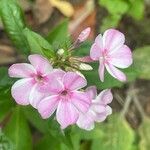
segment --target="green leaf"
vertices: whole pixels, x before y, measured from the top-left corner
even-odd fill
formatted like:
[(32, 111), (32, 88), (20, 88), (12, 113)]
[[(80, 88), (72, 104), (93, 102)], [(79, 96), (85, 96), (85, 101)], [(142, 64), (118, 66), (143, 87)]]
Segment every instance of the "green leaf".
[(149, 150), (150, 146), (150, 133), (149, 135), (150, 131), (150, 119), (146, 117), (145, 117), (139, 129), (140, 138), (141, 140), (140, 141), (140, 145), (139, 146), (140, 150)]
[(60, 143), (58, 140), (50, 135), (48, 135), (44, 136), (41, 140), (40, 138), (40, 142), (39, 140), (37, 144), (36, 144), (34, 149), (37, 150), (61, 150), (60, 147), (61, 144)]
[(145, 6), (144, 1), (145, 0), (132, 0), (130, 5), (131, 5), (129, 10), (128, 13), (128, 14), (134, 18), (134, 19), (139, 20), (143, 18), (144, 16), (144, 12), (145, 8), (144, 4)]
[(114, 15), (118, 14), (121, 15), (125, 14), (128, 10), (129, 6), (127, 2), (123, 0), (112, 0), (114, 1), (110, 0), (99, 0), (99, 4), (103, 6), (107, 9), (110, 14)]
[(9, 138), (7, 137), (6, 136), (2, 131), (0, 127), (0, 146), (1, 150), (14, 150), (13, 144)]
[(142, 79), (150, 79), (150, 58), (149, 60), (150, 52), (150, 46), (144, 46), (146, 47), (142, 47), (137, 49), (133, 52), (134, 56), (134, 60), (136, 69), (138, 72), (138, 77)]
[(0, 88), (5, 86), (10, 85), (15, 81), (9, 77), (8, 74), (8, 68), (6, 67), (0, 67)]
[(27, 28), (25, 28), (23, 32), (25, 36), (27, 39), (28, 43), (30, 47), (31, 52), (34, 53), (41, 54), (45, 54), (45, 50), (47, 52), (46, 54), (50, 55), (47, 57), (54, 57), (54, 53), (52, 48), (51, 46), (46, 39), (45, 39), (40, 35), (34, 32)]
[(14, 101), (11, 96), (10, 89), (11, 88), (5, 87), (4, 87), (0, 89), (0, 122), (3, 121), (3, 120), (6, 116), (12, 109), (15, 104)]
[(59, 48), (59, 46), (61, 46), (65, 44), (69, 39), (68, 34), (68, 20), (65, 20), (63, 21), (59, 24), (50, 32), (46, 38), (49, 42), (50, 43), (54, 46), (54, 47)]
[(4, 27), (9, 37), (15, 46), (20, 50), (19, 52), (23, 51), (24, 54), (29, 54), (29, 49), (28, 44), (25, 37), (24, 38), (23, 32), (22, 32), (25, 27), (25, 23), (23, 13), (21, 9), (17, 3), (13, 0), (1, 0), (0, 3), (0, 13), (1, 19), (4, 25)]
[(27, 106), (23, 108), (24, 113), (26, 117), (32, 125), (42, 133), (46, 134), (48, 132), (49, 128), (48, 124), (48, 120), (46, 120), (42, 119), (37, 110), (30, 106)]
[(23, 113), (22, 112), (21, 107), (16, 107), (14, 110), (12, 115), (9, 121), (4, 129), (4, 132), (8, 138), (10, 138), (14, 146), (14, 149), (17, 150), (32, 150), (32, 140), (30, 131), (26, 120)]
[(115, 150), (131, 150), (133, 142), (134, 142), (134, 133), (130, 126), (128, 124), (125, 119), (121, 118), (119, 115), (115, 114), (115, 115), (110, 116), (108, 122), (103, 124), (103, 128), (101, 128), (105, 134), (100, 138), (93, 141), (92, 148), (90, 149), (95, 150), (99, 150), (97, 149), (104, 150), (110, 150), (108, 149)]

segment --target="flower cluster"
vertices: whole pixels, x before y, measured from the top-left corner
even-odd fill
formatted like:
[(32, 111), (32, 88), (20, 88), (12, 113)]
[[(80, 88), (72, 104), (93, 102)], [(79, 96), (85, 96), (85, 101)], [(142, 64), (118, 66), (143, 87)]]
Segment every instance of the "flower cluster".
[[(112, 113), (111, 108), (107, 105), (112, 102), (113, 97), (110, 89), (103, 90), (100, 94), (97, 95), (97, 91), (95, 86), (87, 87), (89, 88), (84, 89), (87, 85), (87, 81), (84, 76), (80, 73), (73, 70), (69, 71), (61, 68), (62, 67), (53, 68), (52, 63), (46, 58), (42, 56), (37, 54), (33, 54), (28, 57), (30, 64), (26, 63), (22, 63), (14, 64), (9, 68), (9, 77), (22, 78), (17, 81), (13, 84), (11, 91), (13, 97), (18, 104), (23, 105), (32, 105), (39, 112), (43, 119), (46, 119), (56, 112), (56, 119), (63, 129), (73, 124), (77, 124), (81, 128), (88, 130), (94, 129), (94, 123), (104, 121), (108, 115)], [(88, 65), (80, 63), (79, 62), (86, 62), (99, 61), (100, 65), (99, 68), (99, 72), (100, 80), (104, 82), (104, 73), (105, 67), (110, 74), (115, 78), (121, 81), (125, 81), (126, 77), (124, 73), (117, 69), (116, 67), (121, 68), (126, 68), (132, 64), (132, 54), (129, 48), (124, 44), (125, 40), (124, 35), (120, 32), (113, 29), (109, 29), (102, 35), (97, 36), (94, 43), (91, 48), (90, 52), (90, 56), (86, 56), (86, 57), (75, 59), (79, 61), (78, 67), (85, 66), (85, 68), (89, 68), (91, 69)], [(90, 33), (90, 27), (82, 31), (78, 38), (73, 45), (73, 47), (79, 46), (83, 42), (86, 40)], [(61, 55), (63, 55), (62, 51)]]

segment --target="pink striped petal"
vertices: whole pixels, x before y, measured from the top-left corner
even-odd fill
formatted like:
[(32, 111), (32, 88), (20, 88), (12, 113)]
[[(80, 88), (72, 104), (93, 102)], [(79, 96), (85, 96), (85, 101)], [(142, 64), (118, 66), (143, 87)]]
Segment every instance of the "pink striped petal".
[(14, 65), (10, 66), (9, 71), (9, 75), (10, 77), (23, 78), (31, 77), (32, 75), (36, 73), (36, 72), (32, 65), (25, 63), (20, 63), (16, 64), (12, 64)]
[(93, 112), (89, 111), (88, 112), (84, 114), (80, 114), (78, 120), (77, 121), (77, 125), (81, 128), (89, 131), (95, 128), (93, 127), (95, 126), (94, 123), (95, 114)]
[(117, 48), (123, 46), (123, 45), (125, 41), (125, 39), (124, 34), (117, 30), (113, 29), (109, 29), (107, 30), (106, 30), (103, 36), (104, 48), (108, 50), (108, 51), (112, 51)]
[(102, 49), (100, 49), (98, 45), (96, 44), (98, 43), (94, 43), (91, 48), (90, 53), (90, 57), (94, 60), (99, 60), (99, 59), (102, 55)]
[(57, 93), (62, 90), (63, 90), (63, 86), (64, 87), (60, 82), (62, 79), (65, 73), (66, 72), (60, 69), (54, 69), (51, 73), (46, 76), (47, 81), (45, 83), (40, 89), (41, 92), (50, 92), (52, 94)]
[(95, 42), (96, 43), (100, 50), (99, 49), (100, 53), (103, 51), (103, 46), (104, 46), (103, 42), (103, 38), (101, 34), (100, 34), (96, 37)]
[(73, 90), (77, 90), (86, 86), (87, 84), (87, 83), (86, 79), (82, 77), (78, 74), (74, 72), (68, 72), (64, 75), (63, 79), (63, 83), (65, 87), (65, 89)]
[(58, 105), (57, 111), (56, 114), (56, 118), (59, 123), (60, 124), (62, 129), (63, 129), (70, 125), (75, 124), (77, 120), (79, 115), (78, 112), (78, 111), (70, 102), (61, 100)]
[(31, 105), (35, 108), (37, 108), (38, 105), (41, 100), (45, 97), (49, 95), (49, 93), (44, 93), (40, 91), (40, 88), (39, 84), (35, 84), (32, 88), (29, 96), (29, 101)]
[(125, 45), (122, 46), (122, 47), (115, 51), (110, 54), (110, 59), (109, 63), (110, 63), (115, 66), (119, 68), (125, 68), (129, 67), (132, 63), (132, 55), (131, 51), (129, 47)]
[(87, 112), (88, 108), (89, 109), (91, 102), (92, 99), (89, 97), (87, 93), (79, 92), (80, 91), (76, 91), (71, 94), (71, 98), (69, 99), (71, 99), (71, 103), (81, 112), (83, 113)]
[(33, 84), (33, 80), (30, 78), (26, 79), (21, 79), (14, 83), (14, 85), (13, 85), (11, 90), (12, 96), (18, 104), (23, 105), (28, 105), (29, 103), (29, 97), (31, 90), (31, 89), (34, 85)]
[(52, 69), (52, 66), (48, 60), (40, 55), (36, 54), (32, 55), (31, 54), (28, 58), (30, 62), (35, 68), (37, 71), (38, 72), (42, 74), (47, 74), (52, 71), (53, 67)]
[(89, 27), (85, 29), (80, 33), (80, 34), (77, 40), (81, 41), (79, 42), (84, 42), (88, 37), (91, 31), (91, 28)]
[(100, 61), (100, 63), (98, 73), (99, 71), (99, 76), (101, 81), (104, 82), (104, 75), (105, 67), (104, 62), (101, 58)]
[(54, 96), (50, 96), (43, 99), (38, 105), (38, 111), (41, 115), (43, 119), (49, 118), (55, 111), (58, 105), (59, 101), (58, 100), (58, 96), (56, 95)]
[(97, 95), (97, 93), (96, 86), (91, 86), (87, 88), (86, 87), (86, 92), (89, 96), (91, 99), (95, 99)]
[(113, 98), (113, 96), (110, 89), (105, 89), (107, 90), (103, 90), (97, 97), (93, 102), (96, 103), (103, 104), (101, 105), (106, 105), (112, 102)]
[(123, 82), (126, 81), (126, 75), (118, 69), (112, 65), (110, 64), (105, 64), (107, 71), (115, 78)]

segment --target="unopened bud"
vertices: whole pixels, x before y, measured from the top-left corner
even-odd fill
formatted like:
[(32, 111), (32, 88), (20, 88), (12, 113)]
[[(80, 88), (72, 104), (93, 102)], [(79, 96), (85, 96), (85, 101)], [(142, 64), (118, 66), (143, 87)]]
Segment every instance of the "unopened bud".
[(57, 52), (58, 55), (62, 56), (64, 53), (64, 49), (59, 49)]
[(82, 70), (93, 70), (93, 68), (88, 64), (82, 63), (79, 65), (79, 69)]
[(80, 35), (79, 35), (77, 40), (79, 40), (81, 42), (85, 41), (88, 37), (91, 31), (91, 28), (89, 27), (87, 28), (80, 33)]

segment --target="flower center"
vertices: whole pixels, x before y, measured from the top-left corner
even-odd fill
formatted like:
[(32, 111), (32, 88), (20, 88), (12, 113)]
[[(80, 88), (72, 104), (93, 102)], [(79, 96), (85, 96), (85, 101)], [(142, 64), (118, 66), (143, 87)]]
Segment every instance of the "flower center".
[(36, 75), (35, 80), (38, 82), (43, 82), (43, 77), (40, 75)]
[(65, 90), (61, 92), (62, 97), (63, 96), (66, 96), (68, 94), (67, 90)]

